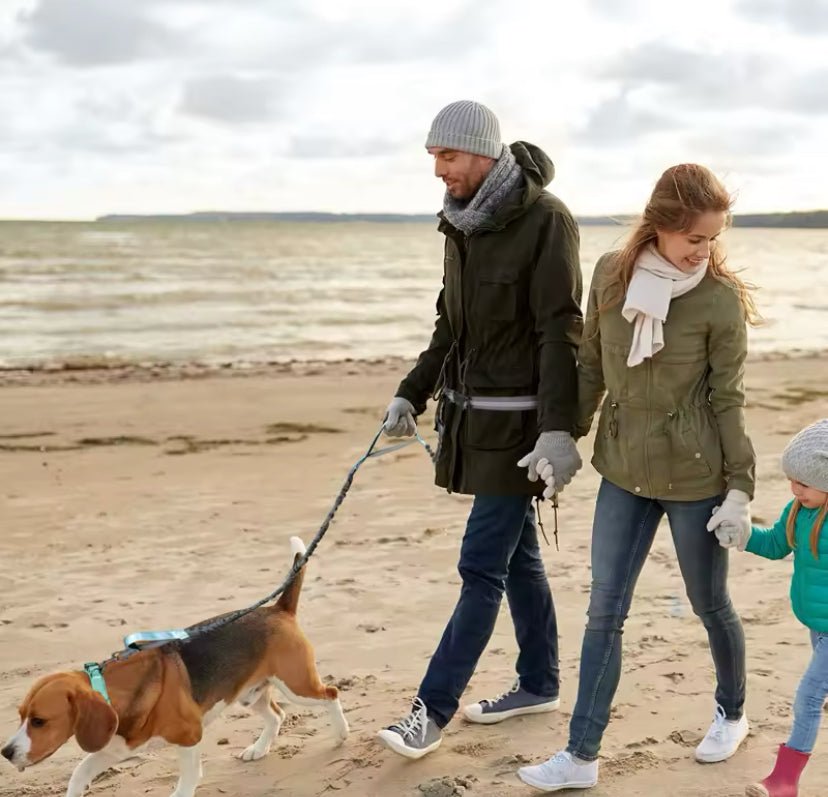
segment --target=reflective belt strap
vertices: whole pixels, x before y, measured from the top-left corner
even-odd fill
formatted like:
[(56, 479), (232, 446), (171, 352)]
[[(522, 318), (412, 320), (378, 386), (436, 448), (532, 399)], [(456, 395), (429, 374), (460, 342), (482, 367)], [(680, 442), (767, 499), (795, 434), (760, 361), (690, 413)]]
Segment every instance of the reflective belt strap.
[(443, 389), (443, 393), (450, 402), (466, 408), (495, 411), (527, 411), (537, 409), (538, 403), (536, 396), (479, 396), (475, 397), (463, 395), (451, 389)]

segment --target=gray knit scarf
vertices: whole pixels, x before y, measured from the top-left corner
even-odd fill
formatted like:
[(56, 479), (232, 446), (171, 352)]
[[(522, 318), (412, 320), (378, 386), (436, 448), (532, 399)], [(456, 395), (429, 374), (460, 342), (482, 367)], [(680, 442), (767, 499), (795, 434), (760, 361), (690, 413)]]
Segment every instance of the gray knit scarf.
[(509, 147), (505, 144), (500, 156), (471, 200), (460, 200), (453, 198), (447, 191), (444, 198), (443, 212), (445, 217), (453, 226), (468, 236), (489, 222), (508, 195), (516, 186), (523, 176), (522, 170)]

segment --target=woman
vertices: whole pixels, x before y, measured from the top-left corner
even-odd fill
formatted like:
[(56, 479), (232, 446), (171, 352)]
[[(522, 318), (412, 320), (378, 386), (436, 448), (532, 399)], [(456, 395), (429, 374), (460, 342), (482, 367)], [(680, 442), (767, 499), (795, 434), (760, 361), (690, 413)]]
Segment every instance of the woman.
[(589, 787), (597, 784), (599, 749), (621, 673), (621, 635), (636, 583), (663, 515), (668, 518), (688, 598), (707, 630), (718, 683), (714, 721), (695, 753), (698, 761), (713, 762), (730, 758), (749, 732), (745, 711), (745, 654), (743, 629), (727, 592), (728, 553), (708, 531), (723, 523), (750, 527), (749, 503), (753, 495), (755, 455), (744, 424), (743, 371), (747, 348), (746, 324), (758, 318), (746, 285), (727, 268), (718, 238), (730, 220), (731, 197), (718, 179), (704, 166), (684, 164), (669, 168), (659, 179), (643, 215), (623, 249), (600, 257), (592, 280), (584, 336), (579, 353), (579, 434), (586, 434), (605, 392), (592, 462), (603, 478), (596, 503), (592, 543), (592, 588), (581, 657), (579, 687), (567, 748), (542, 764), (520, 769), (521, 780), (544, 791)]

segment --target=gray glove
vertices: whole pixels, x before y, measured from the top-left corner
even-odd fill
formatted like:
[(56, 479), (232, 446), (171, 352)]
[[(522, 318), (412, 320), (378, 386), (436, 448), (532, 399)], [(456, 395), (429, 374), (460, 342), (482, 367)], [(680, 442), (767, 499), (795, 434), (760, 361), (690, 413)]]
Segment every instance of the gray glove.
[(528, 467), (527, 478), (531, 481), (537, 481), (540, 477), (547, 483), (543, 495), (548, 498), (562, 491), (565, 486), (570, 483), (575, 474), (582, 466), (582, 461), (572, 436), (568, 432), (560, 431), (548, 431), (540, 434), (533, 450), (517, 462), (518, 467)]
[(383, 426), (386, 435), (390, 437), (411, 437), (416, 433), (415, 410), (413, 406), (407, 399), (397, 396), (392, 400), (388, 406)]
[[(752, 523), (750, 509), (750, 498), (748, 494), (738, 489), (729, 489), (721, 507), (716, 507), (713, 511), (711, 518), (707, 525), (707, 530), (715, 532), (720, 544), (724, 547), (737, 547), (739, 551), (744, 551), (752, 532)], [(721, 528), (722, 533), (718, 534)]]

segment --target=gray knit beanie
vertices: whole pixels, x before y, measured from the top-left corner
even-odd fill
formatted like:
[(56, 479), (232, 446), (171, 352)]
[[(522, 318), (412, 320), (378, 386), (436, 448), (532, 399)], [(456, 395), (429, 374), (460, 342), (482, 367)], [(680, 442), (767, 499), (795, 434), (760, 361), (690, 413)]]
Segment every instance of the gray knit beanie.
[(503, 147), (498, 119), (492, 111), (480, 103), (464, 100), (449, 104), (439, 112), (433, 121), (425, 144), (426, 148), (439, 147), (477, 154), (496, 159), (500, 157)]
[(828, 492), (828, 419), (822, 419), (805, 428), (794, 437), (783, 452), (782, 461), (783, 470), (788, 478), (820, 491)]

